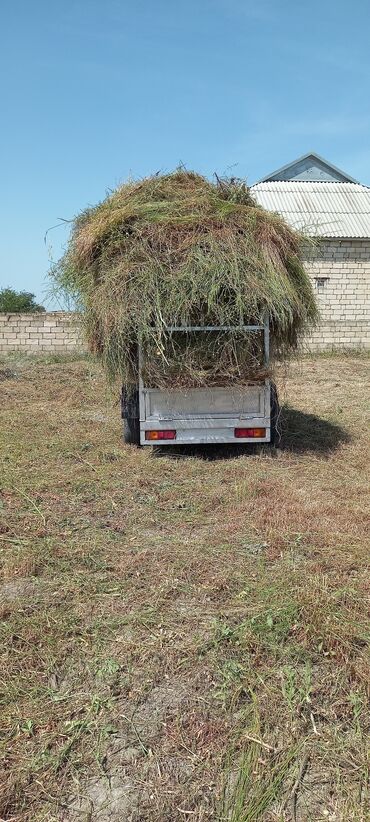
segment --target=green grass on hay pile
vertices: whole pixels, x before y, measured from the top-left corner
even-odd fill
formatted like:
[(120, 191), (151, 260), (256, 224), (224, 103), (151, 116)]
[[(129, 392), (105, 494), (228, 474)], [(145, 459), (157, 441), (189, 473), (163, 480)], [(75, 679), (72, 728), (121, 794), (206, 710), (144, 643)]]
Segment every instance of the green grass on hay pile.
[(205, 367), (201, 356), (194, 362), (194, 349), (187, 339), (175, 342), (166, 328), (172, 325), (235, 325), (262, 321), (267, 309), (270, 317), (274, 354), (284, 357), (297, 347), (299, 339), (317, 320), (317, 310), (311, 284), (301, 261), (303, 237), (291, 229), (278, 215), (267, 212), (255, 203), (246, 185), (238, 181), (209, 181), (197, 174), (181, 169), (169, 174), (156, 176), (122, 185), (97, 206), (84, 211), (75, 219), (67, 252), (51, 273), (56, 285), (75, 297), (85, 316), (87, 336), (91, 350), (99, 355), (110, 377), (118, 376), (128, 385), (136, 381), (136, 346), (139, 335), (144, 349), (171, 383), (181, 361), (181, 371), (188, 384), (210, 384), (223, 377), (223, 381), (240, 381), (256, 376), (256, 341), (252, 342), (251, 358), (244, 356), (249, 342), (239, 334), (217, 341), (224, 356), (215, 357), (215, 341), (205, 340)]

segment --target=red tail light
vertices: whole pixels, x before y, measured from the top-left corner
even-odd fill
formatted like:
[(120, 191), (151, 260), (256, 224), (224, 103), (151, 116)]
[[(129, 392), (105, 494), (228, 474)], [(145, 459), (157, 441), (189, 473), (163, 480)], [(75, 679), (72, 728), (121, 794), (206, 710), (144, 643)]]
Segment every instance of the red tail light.
[(235, 438), (266, 438), (266, 428), (234, 428), (234, 434)]
[(167, 440), (176, 440), (176, 430), (152, 430), (145, 432), (145, 439), (150, 441)]

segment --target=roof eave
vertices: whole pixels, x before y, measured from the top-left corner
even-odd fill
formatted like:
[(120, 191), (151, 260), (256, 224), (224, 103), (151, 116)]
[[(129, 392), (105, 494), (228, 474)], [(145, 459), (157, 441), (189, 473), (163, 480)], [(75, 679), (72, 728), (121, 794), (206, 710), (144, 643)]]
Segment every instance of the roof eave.
[(353, 241), (370, 241), (370, 237), (357, 235), (358, 236), (348, 235), (334, 235), (318, 234), (315, 239), (321, 240), (325, 240), (348, 241), (352, 242)]

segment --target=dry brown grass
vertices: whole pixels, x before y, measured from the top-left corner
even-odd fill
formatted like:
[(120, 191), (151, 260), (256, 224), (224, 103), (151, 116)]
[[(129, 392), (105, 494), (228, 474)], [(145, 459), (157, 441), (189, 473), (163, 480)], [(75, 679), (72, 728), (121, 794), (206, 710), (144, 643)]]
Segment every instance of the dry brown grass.
[[(119, 379), (129, 387), (136, 387), (138, 379), (137, 340), (150, 370), (151, 385), (159, 387), (178, 384), (180, 371), (182, 385), (193, 386), (241, 383), (259, 377), (263, 355), (262, 335), (241, 332), (235, 326), (263, 323), (267, 311), (270, 320), (271, 338), (271, 358), (289, 355), (307, 331), (318, 321), (318, 311), (311, 281), (302, 263), (302, 250), (309, 240), (293, 230), (279, 215), (266, 211), (255, 202), (245, 182), (232, 179), (211, 181), (182, 167), (169, 174), (159, 174), (122, 185), (108, 195), (104, 201), (84, 211), (74, 219), (66, 252), (50, 273), (54, 286), (76, 301), (83, 314), (87, 340), (91, 351), (99, 356), (108, 374)], [(179, 334), (170, 330), (174, 326), (228, 326), (235, 329), (226, 333)]]
[(366, 425), (369, 361), (364, 358), (316, 358), (295, 363), (281, 393), (285, 404), (282, 447), (275, 456), (267, 451), (177, 452), (155, 453), (121, 445), (118, 403), (107, 393), (100, 370), (92, 362), (6, 361), (3, 365), (15, 373), (2, 382), (1, 504), (0, 511), (2, 661), (0, 689), (3, 766), (0, 794), (0, 819), (16, 822), (63, 820), (173, 822), (180, 819), (282, 822), (324, 820), (363, 822), (368, 819), (367, 702), (368, 674), (368, 484), (369, 447)]

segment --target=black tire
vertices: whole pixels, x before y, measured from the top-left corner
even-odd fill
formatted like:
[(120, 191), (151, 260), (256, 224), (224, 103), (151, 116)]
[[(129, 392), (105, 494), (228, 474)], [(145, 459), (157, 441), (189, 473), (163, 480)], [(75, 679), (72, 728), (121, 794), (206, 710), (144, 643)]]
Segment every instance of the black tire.
[(281, 436), (279, 421), (280, 419), (280, 407), (277, 390), (275, 383), (271, 382), (270, 393), (270, 407), (271, 423), (270, 446), (278, 446), (280, 442)]
[(130, 418), (124, 420), (123, 427), (123, 437), (125, 444), (135, 445), (136, 447), (140, 447), (140, 433), (139, 420), (137, 419)]
[(139, 395), (138, 388), (129, 393), (127, 393), (122, 390), (121, 399), (121, 404), (123, 423), (123, 439), (126, 444), (134, 445), (140, 448), (140, 431), (139, 408)]

